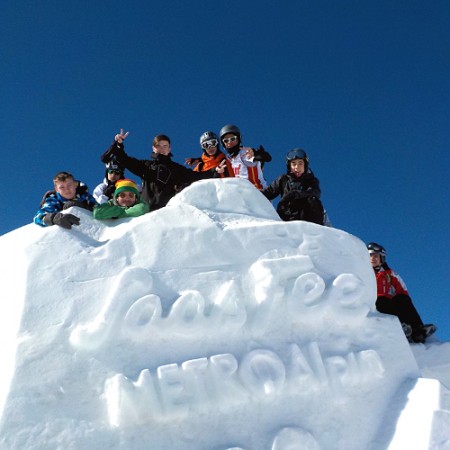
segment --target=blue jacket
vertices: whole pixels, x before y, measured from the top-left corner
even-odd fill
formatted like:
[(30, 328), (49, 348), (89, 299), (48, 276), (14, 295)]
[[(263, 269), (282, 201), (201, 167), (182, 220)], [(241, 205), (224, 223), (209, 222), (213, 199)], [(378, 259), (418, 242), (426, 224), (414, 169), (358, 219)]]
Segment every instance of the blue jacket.
[(50, 214), (62, 211), (65, 203), (71, 201), (76, 201), (84, 204), (87, 208), (92, 210), (93, 207), (97, 205), (97, 203), (93, 196), (86, 190), (82, 190), (81, 194), (77, 189), (77, 193), (74, 199), (67, 199), (63, 197), (58, 193), (53, 192), (53, 193), (48, 194), (41, 206), (34, 217), (34, 223), (44, 227), (48, 226), (44, 221), (44, 217), (46, 214)]

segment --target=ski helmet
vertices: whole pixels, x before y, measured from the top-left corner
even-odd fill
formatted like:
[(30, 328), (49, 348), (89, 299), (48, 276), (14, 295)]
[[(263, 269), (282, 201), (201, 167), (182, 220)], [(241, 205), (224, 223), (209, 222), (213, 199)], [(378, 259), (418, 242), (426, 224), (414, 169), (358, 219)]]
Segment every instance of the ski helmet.
[(108, 173), (108, 171), (118, 171), (122, 178), (124, 174), (124, 169), (118, 164), (116, 160), (112, 159), (105, 165), (106, 167), (106, 177)]
[(205, 131), (200, 137), (200, 145), (203, 146), (203, 144), (207, 141), (216, 140), (218, 145), (219, 141), (219, 139), (217, 135), (212, 131)]
[(223, 126), (220, 132), (220, 138), (221, 142), (223, 138), (226, 134), (233, 134), (237, 136), (238, 136), (240, 142), (241, 140), (241, 135), (240, 130), (237, 126), (230, 124)]
[(290, 170), (290, 162), (296, 159), (301, 159), (304, 161), (305, 165), (305, 172), (307, 172), (309, 165), (309, 159), (305, 151), (299, 148), (294, 148), (287, 153), (286, 158), (286, 162), (288, 173)]
[(382, 263), (384, 263), (386, 258), (386, 251), (384, 247), (374, 242), (371, 242), (367, 244), (367, 248), (369, 252), (369, 254), (376, 254), (380, 255), (380, 259)]

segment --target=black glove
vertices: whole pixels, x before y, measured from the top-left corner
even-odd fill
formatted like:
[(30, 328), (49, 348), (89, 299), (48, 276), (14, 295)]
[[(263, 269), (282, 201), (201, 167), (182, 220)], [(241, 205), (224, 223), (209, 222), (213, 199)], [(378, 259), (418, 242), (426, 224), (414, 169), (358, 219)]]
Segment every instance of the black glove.
[(307, 198), (307, 202), (311, 205), (316, 203), (319, 199), (313, 195), (309, 194), (306, 198)]
[(69, 208), (74, 206), (77, 207), (91, 211), (92, 211), (92, 208), (90, 206), (83, 202), (75, 201), (77, 200), (70, 200), (72, 201), (65, 202), (63, 206), (63, 210), (65, 210)]
[(255, 150), (254, 148), (254, 155), (255, 155), (254, 159), (255, 161), (266, 162), (270, 162), (272, 159), (271, 155), (266, 151), (262, 145), (261, 145), (258, 150)]
[(108, 185), (108, 187), (104, 190), (103, 195), (107, 196), (110, 200), (112, 198), (116, 188), (114, 184), (110, 184), (112, 185)]
[(80, 219), (76, 216), (72, 214), (64, 214), (60, 212), (56, 213), (50, 214), (51, 218), (51, 223), (55, 225), (58, 225), (62, 227), (67, 229), (71, 229), (73, 225), (79, 226), (78, 225), (80, 224)]

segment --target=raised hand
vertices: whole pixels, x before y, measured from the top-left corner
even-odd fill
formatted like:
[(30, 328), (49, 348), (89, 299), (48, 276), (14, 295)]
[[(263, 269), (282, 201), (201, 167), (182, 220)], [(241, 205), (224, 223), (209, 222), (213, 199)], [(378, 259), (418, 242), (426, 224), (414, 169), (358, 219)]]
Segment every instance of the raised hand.
[(226, 166), (226, 161), (224, 158), (216, 168), (216, 172), (222, 174), (224, 173)]
[(185, 164), (190, 165), (188, 166), (192, 166), (197, 163), (201, 161), (200, 160), (199, 158), (186, 158), (185, 160)]
[(121, 144), (126, 138), (129, 134), (129, 132), (127, 132), (125, 133), (123, 129), (121, 129), (119, 134), (116, 134), (115, 137), (115, 141)]
[(253, 148), (247, 147), (241, 147), (241, 150), (245, 150), (247, 152), (244, 155), (246, 159), (251, 160), (254, 158), (255, 154), (255, 150)]

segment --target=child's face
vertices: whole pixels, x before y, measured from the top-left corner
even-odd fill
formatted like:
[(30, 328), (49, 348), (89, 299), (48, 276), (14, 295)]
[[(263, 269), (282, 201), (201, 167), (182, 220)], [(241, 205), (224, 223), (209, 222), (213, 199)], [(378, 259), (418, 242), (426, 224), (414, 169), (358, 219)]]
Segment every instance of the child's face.
[(208, 155), (210, 156), (214, 156), (216, 154), (217, 150), (217, 145), (214, 147), (210, 147), (205, 150)]
[(375, 253), (370, 253), (370, 260), (372, 267), (377, 267), (381, 265), (381, 258), (379, 254)]
[(133, 206), (136, 202), (136, 193), (127, 191), (123, 191), (118, 194), (118, 195), (116, 199), (118, 205), (121, 206), (128, 207)]
[(164, 155), (169, 155), (169, 154), (171, 151), (171, 147), (169, 142), (165, 140), (160, 140), (156, 145), (152, 147), (154, 153), (156, 153)]
[(228, 149), (235, 147), (239, 140), (239, 137), (232, 133), (227, 133), (229, 134), (225, 134), (222, 138), (222, 142), (225, 148)]
[(108, 171), (108, 175), (107, 176), (109, 181), (113, 182), (113, 183), (117, 182), (120, 178), (120, 172), (116, 171)]
[(77, 184), (72, 178), (68, 178), (64, 181), (56, 181), (55, 184), (55, 191), (60, 194), (60, 195), (66, 199), (70, 200), (74, 198), (76, 196), (76, 192)]
[(212, 156), (213, 156), (216, 154), (218, 147), (218, 143), (217, 139), (211, 139), (209, 140), (204, 142), (202, 145), (203, 150), (205, 151), (207, 155)]
[(290, 162), (290, 167), (291, 173), (293, 173), (296, 177), (300, 177), (305, 171), (305, 164), (304, 160), (300, 159), (295, 159)]

